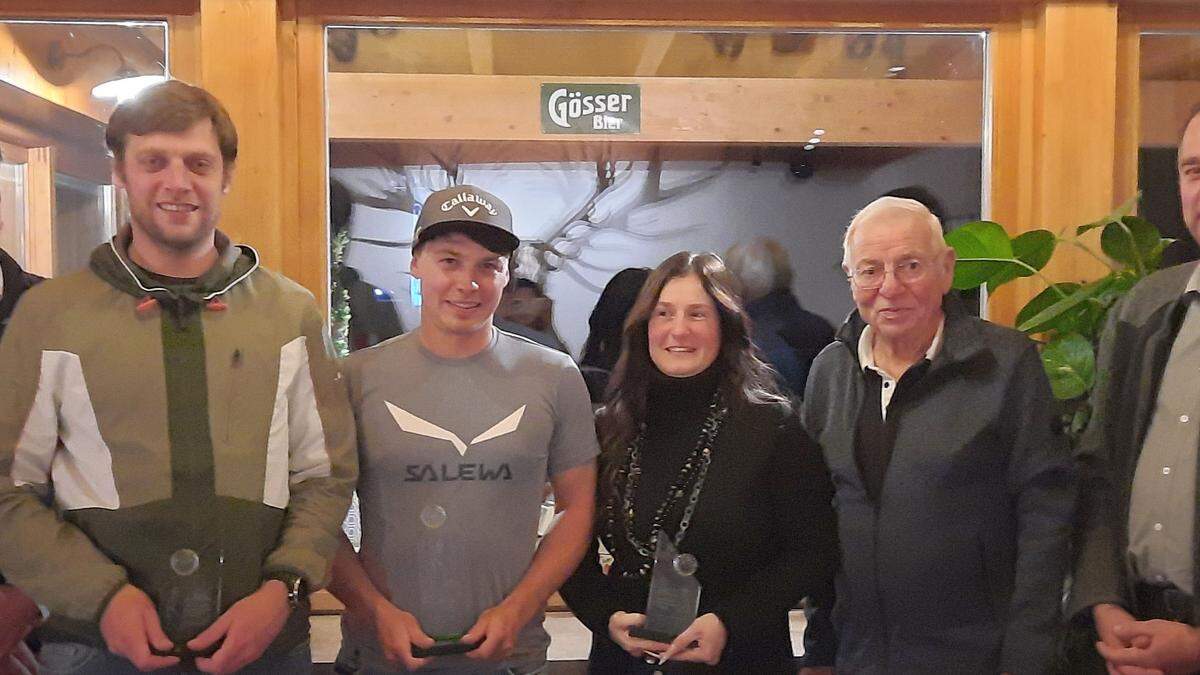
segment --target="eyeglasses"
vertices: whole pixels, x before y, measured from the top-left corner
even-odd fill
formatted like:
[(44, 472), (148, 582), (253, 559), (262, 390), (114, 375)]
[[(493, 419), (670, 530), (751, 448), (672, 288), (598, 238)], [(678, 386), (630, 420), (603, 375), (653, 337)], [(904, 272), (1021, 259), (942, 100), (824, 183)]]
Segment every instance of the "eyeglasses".
[(924, 277), (929, 265), (920, 259), (913, 258), (900, 261), (890, 268), (884, 265), (876, 264), (864, 264), (855, 268), (847, 277), (855, 286), (862, 290), (877, 290), (884, 284), (887, 272), (891, 272), (898, 282), (906, 285), (918, 281)]

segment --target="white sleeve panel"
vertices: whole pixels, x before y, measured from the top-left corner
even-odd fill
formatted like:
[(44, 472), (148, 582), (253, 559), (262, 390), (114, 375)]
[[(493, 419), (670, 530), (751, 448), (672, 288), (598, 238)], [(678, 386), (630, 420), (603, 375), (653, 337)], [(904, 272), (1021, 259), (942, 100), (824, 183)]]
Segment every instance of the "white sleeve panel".
[(331, 465), (309, 365), (306, 337), (302, 336), (291, 341), (281, 349), (278, 387), (269, 435), (266, 474), (263, 503), (278, 508), (286, 508), (289, 501), (289, 485), (314, 477), (326, 477), (331, 475)]
[(112, 467), (112, 454), (100, 432), (94, 407), (90, 398), (78, 354), (61, 351), (43, 351), (40, 374), (34, 402), (15, 449), (12, 477), (15, 485), (45, 486), (49, 480), (53, 485), (55, 500), (61, 510), (89, 508), (117, 509), (120, 503)]

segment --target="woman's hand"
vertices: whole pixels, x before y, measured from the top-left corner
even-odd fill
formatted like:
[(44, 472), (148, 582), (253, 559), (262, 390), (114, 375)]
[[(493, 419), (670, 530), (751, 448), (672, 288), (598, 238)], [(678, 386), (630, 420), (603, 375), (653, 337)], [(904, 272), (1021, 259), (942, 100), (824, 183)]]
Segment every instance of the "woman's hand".
[(617, 611), (610, 618), (608, 626), (610, 638), (631, 656), (638, 659), (642, 658), (645, 652), (657, 654), (661, 653), (669, 648), (668, 644), (632, 637), (629, 632), (633, 628), (643, 626), (646, 619), (645, 614)]
[(728, 637), (727, 630), (716, 614), (708, 613), (699, 617), (682, 633), (674, 640), (666, 651), (661, 654), (659, 662), (664, 663), (671, 659), (681, 661), (703, 663), (715, 667), (719, 662)]

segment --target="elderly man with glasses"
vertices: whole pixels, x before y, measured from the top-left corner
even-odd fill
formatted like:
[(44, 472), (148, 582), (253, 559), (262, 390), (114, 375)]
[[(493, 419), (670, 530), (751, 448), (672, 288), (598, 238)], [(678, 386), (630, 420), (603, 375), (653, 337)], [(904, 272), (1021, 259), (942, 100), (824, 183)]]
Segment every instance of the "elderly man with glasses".
[(1043, 673), (1052, 666), (1076, 492), (1076, 474), (1035, 344), (1020, 333), (965, 314), (950, 292), (955, 260), (936, 217), (914, 200), (884, 196), (857, 213), (845, 235), (843, 264), (857, 309), (815, 362), (805, 391), (805, 427), (820, 442), (834, 480), (843, 560), (833, 612), (838, 672), (862, 673)]

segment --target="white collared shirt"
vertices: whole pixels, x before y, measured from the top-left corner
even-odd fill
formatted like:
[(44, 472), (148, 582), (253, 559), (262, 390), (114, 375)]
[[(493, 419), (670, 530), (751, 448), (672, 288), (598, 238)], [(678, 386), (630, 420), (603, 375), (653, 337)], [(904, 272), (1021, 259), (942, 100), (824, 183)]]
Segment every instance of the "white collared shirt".
[[(877, 366), (873, 355), (874, 341), (875, 335), (872, 327), (868, 324), (863, 331), (858, 342), (858, 355), (860, 364), (864, 371), (870, 369), (879, 375), (882, 380), (882, 388), (880, 393), (881, 409), (881, 418), (886, 420), (887, 411), (898, 381)], [(944, 315), (938, 325), (937, 330), (930, 345), (925, 352), (925, 360), (932, 361), (942, 346), (945, 319)]]

